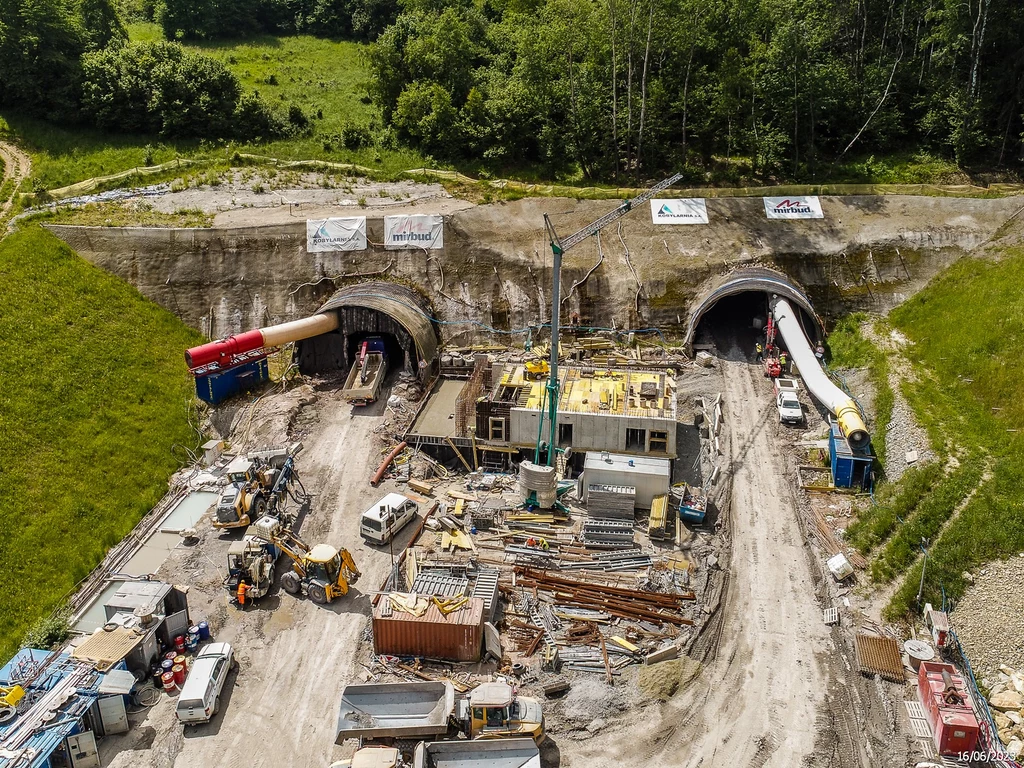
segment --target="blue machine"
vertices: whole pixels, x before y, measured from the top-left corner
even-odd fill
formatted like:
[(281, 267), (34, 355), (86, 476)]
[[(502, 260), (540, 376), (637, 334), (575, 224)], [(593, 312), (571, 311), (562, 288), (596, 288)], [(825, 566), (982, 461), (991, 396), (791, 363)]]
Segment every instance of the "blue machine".
[(213, 406), (238, 393), (248, 391), (269, 380), (269, 367), (266, 355), (260, 349), (260, 355), (227, 368), (220, 368), (214, 364), (204, 367), (211, 370), (198, 369), (194, 372), (197, 397)]
[(871, 469), (874, 459), (869, 446), (861, 450), (853, 450), (842, 433), (837, 422), (830, 423), (829, 446), (833, 484), (837, 488), (849, 488), (853, 487), (866, 488), (870, 483), (870, 477)]

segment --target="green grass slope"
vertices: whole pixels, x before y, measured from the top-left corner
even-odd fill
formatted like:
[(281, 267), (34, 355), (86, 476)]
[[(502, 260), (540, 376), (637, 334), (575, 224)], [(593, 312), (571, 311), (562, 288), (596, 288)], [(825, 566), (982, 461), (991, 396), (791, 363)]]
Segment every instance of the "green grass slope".
[[(880, 555), (879, 576), (886, 577), (910, 565), (920, 536), (932, 538), (926, 572), (924, 599), (939, 604), (944, 595), (956, 599), (967, 586), (962, 574), (990, 561), (1024, 550), (1024, 357), (1021, 353), (1024, 327), (1024, 248), (1006, 250), (998, 260), (964, 259), (948, 269), (920, 293), (890, 314), (890, 322), (914, 342), (907, 353), (921, 375), (917, 382), (905, 384), (905, 393), (940, 455), (954, 458), (954, 466), (943, 480), (923, 469), (909, 475), (907, 483), (929, 493), (919, 500), (897, 492), (889, 502), (895, 514), (908, 515)], [(888, 608), (890, 618), (913, 609), (922, 567), (920, 558), (910, 569)], [(863, 544), (876, 544), (895, 526), (881, 519), (859, 533)]]
[(6, 346), (0, 361), (0, 562), (0, 659), (7, 659), (34, 621), (57, 607), (63, 598), (135, 524), (165, 492), (169, 475), (180, 465), (172, 446), (197, 444), (197, 436), (187, 420), (193, 390), (182, 359), (182, 349), (200, 340), (199, 335), (118, 279), (87, 263), (47, 231), (34, 227), (0, 240), (0, 335)]

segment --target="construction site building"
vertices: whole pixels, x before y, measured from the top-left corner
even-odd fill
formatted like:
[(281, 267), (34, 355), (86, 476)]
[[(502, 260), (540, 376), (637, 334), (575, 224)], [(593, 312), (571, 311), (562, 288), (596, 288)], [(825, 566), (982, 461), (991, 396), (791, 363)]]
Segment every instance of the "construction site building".
[[(666, 372), (650, 370), (614, 370), (569, 366), (561, 369), (558, 411), (558, 449), (572, 448), (575, 453), (604, 451), (637, 455), (648, 454), (665, 458), (676, 458), (677, 403), (674, 377)], [(531, 450), (537, 443), (541, 413), (545, 405), (546, 380), (529, 378), (522, 364), (507, 364), (495, 384), (476, 402), (476, 438), (483, 451), (489, 448)]]

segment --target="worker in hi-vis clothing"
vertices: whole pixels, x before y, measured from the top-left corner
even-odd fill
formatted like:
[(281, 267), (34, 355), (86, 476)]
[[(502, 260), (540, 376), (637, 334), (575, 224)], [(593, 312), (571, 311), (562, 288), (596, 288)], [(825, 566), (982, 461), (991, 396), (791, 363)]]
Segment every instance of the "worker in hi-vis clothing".
[(251, 589), (251, 585), (247, 584), (244, 580), (240, 580), (239, 583), (236, 596), (238, 605), (240, 609), (244, 610), (246, 596), (247, 592)]

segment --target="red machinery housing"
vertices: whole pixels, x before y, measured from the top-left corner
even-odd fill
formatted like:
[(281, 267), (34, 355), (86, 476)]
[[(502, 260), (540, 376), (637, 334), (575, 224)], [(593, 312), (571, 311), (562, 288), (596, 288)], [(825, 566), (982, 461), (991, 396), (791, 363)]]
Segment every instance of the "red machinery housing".
[(933, 731), (933, 738), (939, 755), (957, 755), (961, 753), (974, 751), (978, 743), (980, 728), (963, 680), (951, 664), (924, 661), (920, 665), (918, 675), (918, 694), (925, 709)]

